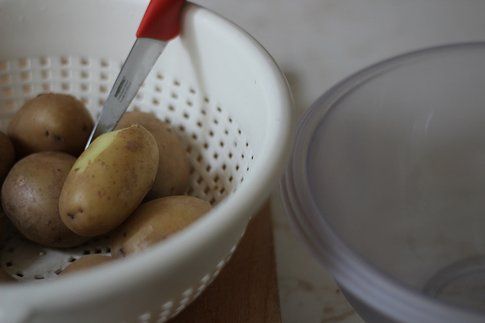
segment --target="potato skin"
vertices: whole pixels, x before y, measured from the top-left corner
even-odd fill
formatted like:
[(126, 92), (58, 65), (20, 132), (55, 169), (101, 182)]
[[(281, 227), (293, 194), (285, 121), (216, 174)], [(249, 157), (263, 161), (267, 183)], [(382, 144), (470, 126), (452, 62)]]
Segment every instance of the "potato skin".
[(13, 165), (15, 160), (15, 154), (14, 147), (8, 136), (1, 132), (0, 133), (0, 184), (1, 186), (6, 176)]
[(150, 201), (141, 205), (129, 219), (121, 226), (116, 231), (111, 241), (111, 251), (113, 257), (124, 257), (131, 254), (139, 252), (181, 230), (195, 221), (204, 214), (210, 211), (211, 207), (210, 203), (192, 196), (171, 196)]
[(4, 216), (1, 209), (0, 210), (0, 243), (1, 243), (5, 236), (5, 221)]
[(190, 169), (190, 163), (186, 152), (180, 138), (171, 130), (169, 125), (161, 121), (151, 114), (142, 112), (126, 112), (123, 116), (118, 124), (117, 129), (125, 128), (131, 125), (138, 124), (146, 128), (154, 137), (157, 142), (159, 153), (159, 163), (157, 175), (153, 186), (147, 197), (149, 199), (153, 199), (166, 196), (184, 194), (187, 190), (189, 185)]
[(70, 231), (61, 221), (58, 210), (58, 201), (64, 181), (76, 159), (68, 154), (57, 152), (42, 152), (30, 155), (16, 163), (8, 175), (3, 185), (1, 193), (3, 211), (12, 223), (27, 239), (46, 246), (59, 248), (72, 247), (80, 244), (86, 240)]
[(89, 113), (82, 102), (69, 95), (61, 94), (48, 93), (42, 94), (26, 102), (20, 110), (15, 114), (10, 123), (8, 129), (8, 134), (12, 140), (18, 156), (22, 157), (32, 153), (43, 151), (61, 151), (77, 157), (83, 151), (88, 138), (93, 127), (93, 121)]
[(132, 127), (104, 134), (97, 138), (79, 158), (74, 165), (65, 182), (59, 202), (59, 208), (62, 221), (74, 232), (82, 236), (91, 237), (107, 233), (117, 227), (136, 209), (152, 186), (156, 175), (158, 162), (158, 149), (154, 138), (146, 129), (140, 126), (132, 126)]
[(0, 270), (0, 284), (4, 283), (8, 283), (15, 282), (16, 280), (4, 271), (1, 268)]
[(59, 275), (62, 276), (93, 268), (107, 263), (112, 261), (113, 259), (112, 257), (105, 255), (94, 254), (96, 255), (87, 255), (80, 258), (67, 266)]

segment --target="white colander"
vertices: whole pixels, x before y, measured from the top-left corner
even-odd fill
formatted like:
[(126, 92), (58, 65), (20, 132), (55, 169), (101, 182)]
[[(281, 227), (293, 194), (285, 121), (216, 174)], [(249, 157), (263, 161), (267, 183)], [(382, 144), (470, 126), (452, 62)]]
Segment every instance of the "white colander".
[[(109, 253), (106, 237), (72, 250), (53, 250), (31, 244), (12, 233), (0, 248), (1, 267), (23, 283), (0, 285), (0, 322), (164, 322), (181, 311), (204, 290), (217, 275), (233, 253), (251, 216), (268, 195), (283, 166), (290, 143), (290, 94), (284, 78), (271, 58), (260, 45), (243, 31), (219, 16), (195, 5), (188, 5), (183, 14), (182, 36), (170, 43), (145, 82), (131, 108), (155, 113), (158, 117), (169, 122), (184, 140), (193, 168), (190, 194), (204, 198), (215, 205), (214, 210), (187, 229), (145, 252), (99, 268), (59, 279), (57, 273), (82, 254)], [(5, 130), (10, 118), (26, 99), (46, 91), (70, 93), (83, 100), (95, 117), (98, 113), (134, 39), (134, 33), (148, 1), (128, 0), (0, 0), (0, 130)]]

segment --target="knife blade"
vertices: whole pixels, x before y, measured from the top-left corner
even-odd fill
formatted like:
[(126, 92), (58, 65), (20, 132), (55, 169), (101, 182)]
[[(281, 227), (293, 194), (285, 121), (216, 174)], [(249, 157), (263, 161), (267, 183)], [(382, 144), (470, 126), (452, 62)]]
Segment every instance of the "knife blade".
[(164, 49), (168, 41), (179, 35), (180, 31), (180, 25), (181, 13), (185, 0), (151, 0), (144, 15), (136, 34), (137, 38), (117, 77), (100, 114), (91, 133), (85, 148), (88, 148), (91, 142), (98, 136), (115, 128), (118, 122), (131, 103), (146, 78)]
[(101, 134), (111, 131), (115, 128), (118, 122), (133, 100), (141, 86), (161, 54), (166, 45), (166, 42), (148, 38), (138, 38), (135, 42), (115, 81), (93, 130), (88, 140), (86, 149), (94, 139)]

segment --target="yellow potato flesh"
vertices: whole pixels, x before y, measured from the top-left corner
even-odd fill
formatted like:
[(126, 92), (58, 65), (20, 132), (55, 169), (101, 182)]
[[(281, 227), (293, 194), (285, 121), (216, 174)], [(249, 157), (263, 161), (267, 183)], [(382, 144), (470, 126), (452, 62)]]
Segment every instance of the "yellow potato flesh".
[(82, 236), (95, 236), (107, 233), (117, 227), (136, 209), (152, 186), (157, 172), (158, 162), (158, 148), (153, 136), (141, 126), (134, 126), (125, 129), (105, 134), (97, 138), (83, 154), (77, 160), (67, 178), (61, 193), (59, 208), (62, 221), (74, 232)]

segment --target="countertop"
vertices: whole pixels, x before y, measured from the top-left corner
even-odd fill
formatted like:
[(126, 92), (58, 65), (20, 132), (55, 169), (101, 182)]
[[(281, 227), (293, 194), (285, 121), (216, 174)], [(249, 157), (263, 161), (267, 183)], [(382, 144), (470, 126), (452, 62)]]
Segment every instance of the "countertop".
[[(298, 115), (330, 87), (343, 78), (370, 64), (391, 56), (414, 49), (447, 43), (477, 40), (485, 40), (485, 2), (480, 0), (277, 0), (195, 0), (200, 4), (212, 9), (238, 24), (256, 38), (274, 57), (288, 79), (294, 95)], [(280, 299), (283, 323), (341, 322), (346, 323), (363, 322), (347, 303), (327, 271), (309, 255), (305, 247), (292, 232), (287, 219), (281, 208), (278, 196), (273, 194), (273, 220)]]

